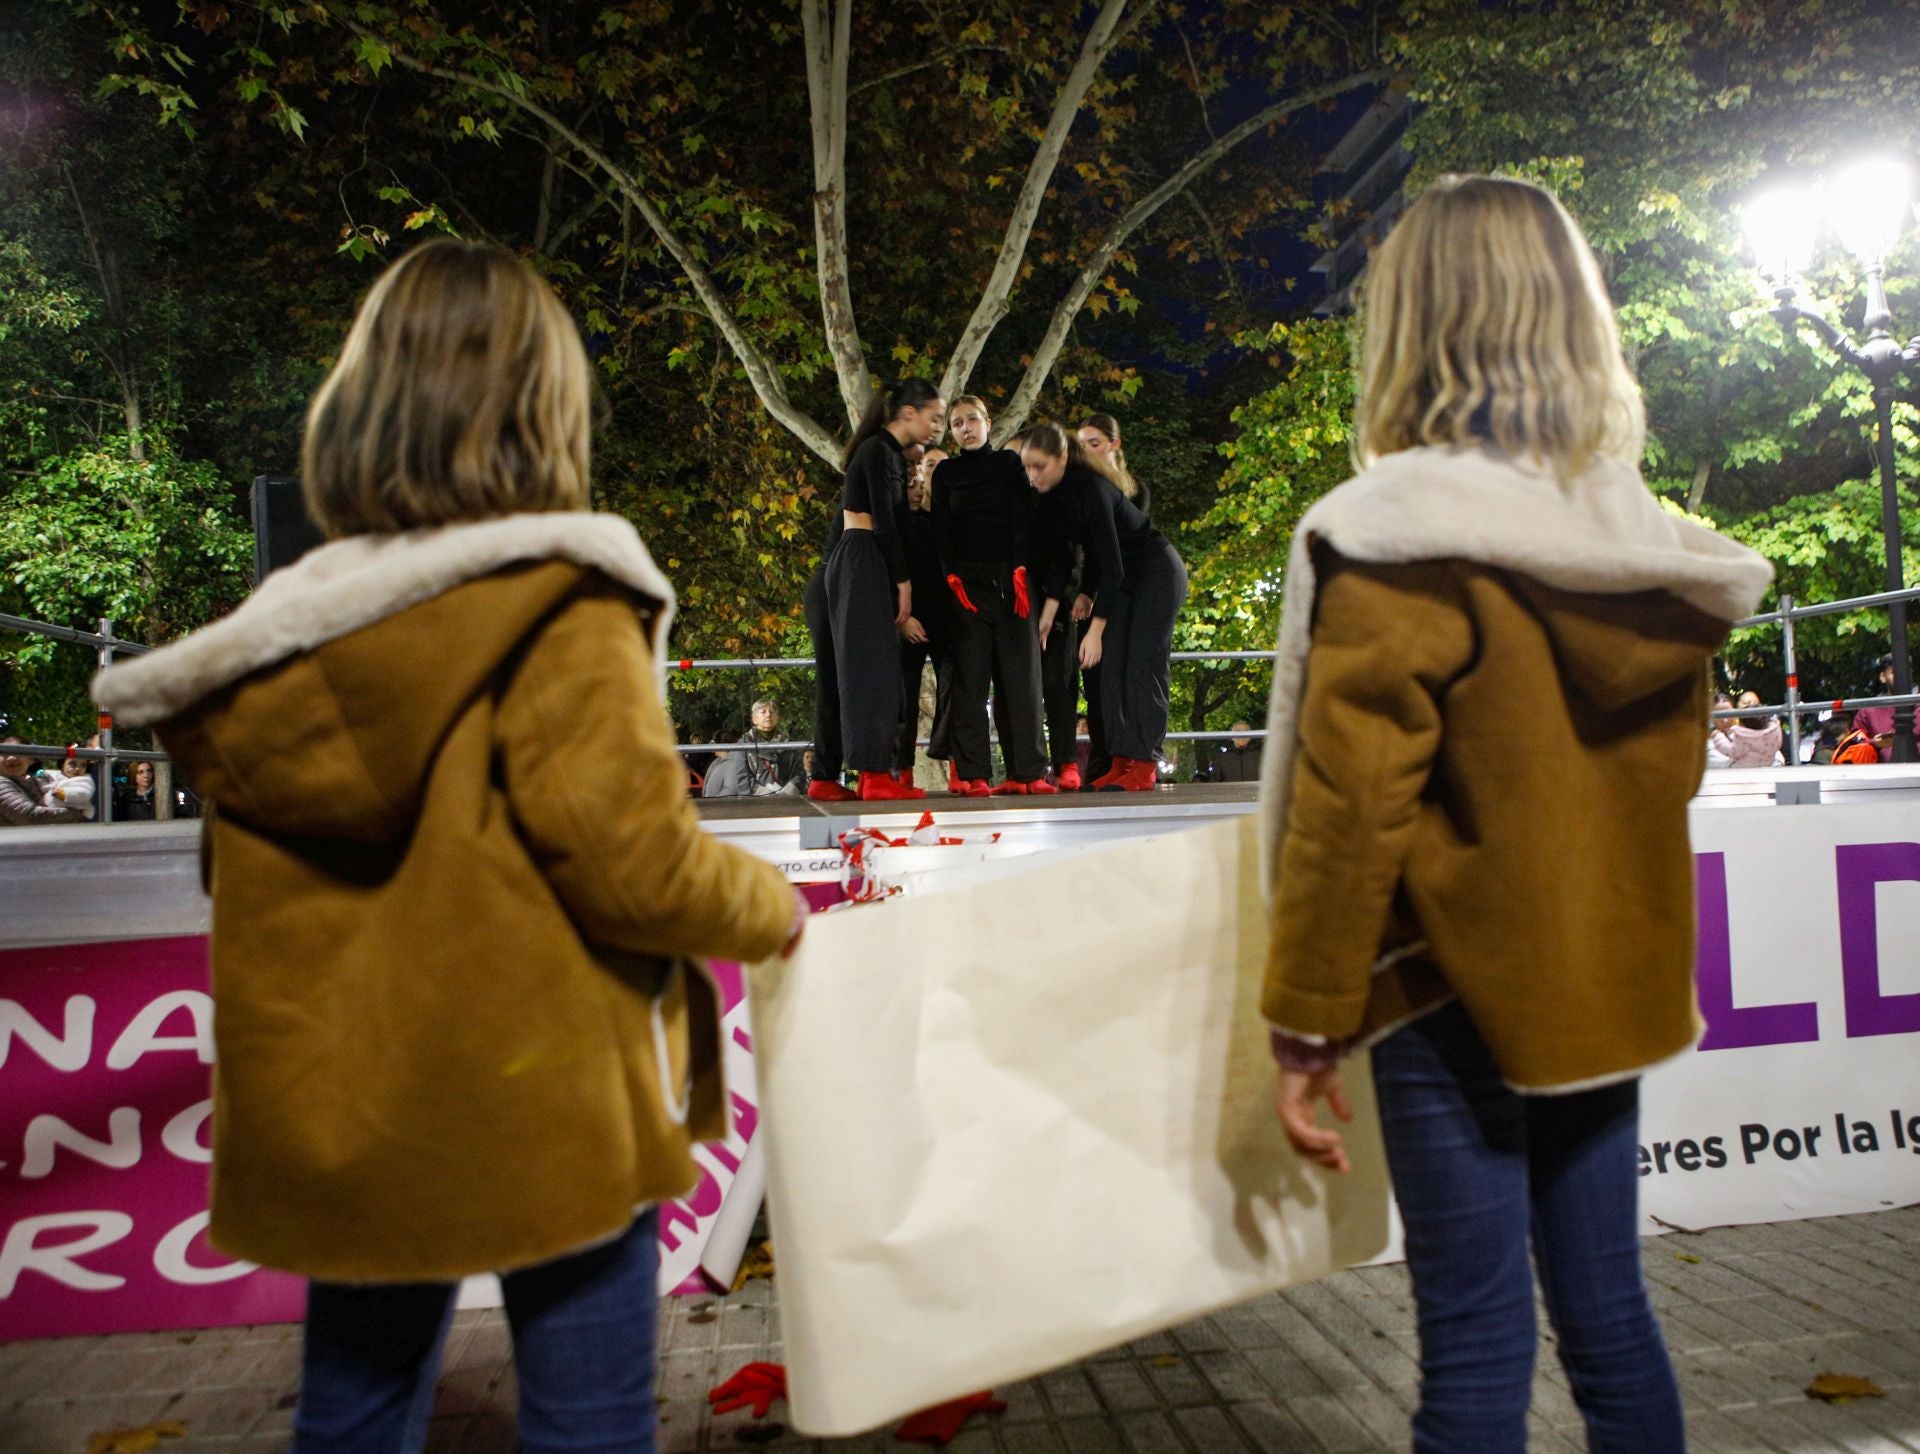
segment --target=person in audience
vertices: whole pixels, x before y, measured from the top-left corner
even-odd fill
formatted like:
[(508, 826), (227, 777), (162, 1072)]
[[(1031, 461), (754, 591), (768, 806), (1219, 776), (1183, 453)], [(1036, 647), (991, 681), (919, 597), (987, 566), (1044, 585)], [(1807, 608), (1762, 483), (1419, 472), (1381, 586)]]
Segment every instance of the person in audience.
[(79, 810), (48, 801), (46, 788), (37, 774), (35, 760), (25, 754), (5, 752), (7, 746), (23, 744), (18, 735), (0, 738), (0, 823), (16, 826), (44, 826), (85, 821), (87, 815)]
[(1195, 773), (1195, 781), (1226, 783), (1258, 782), (1260, 776), (1261, 744), (1252, 737), (1250, 723), (1237, 721), (1229, 728), (1235, 734), (1224, 747), (1216, 749)]
[(153, 821), (157, 819), (160, 799), (156, 785), (156, 767), (151, 761), (134, 761), (129, 768), (127, 781), (115, 802), (115, 818), (121, 821)]
[[(1881, 763), (1893, 761), (1893, 734), (1896, 722), (1896, 709), (1891, 706), (1873, 706), (1860, 709), (1854, 714), (1854, 726), (1874, 741)], [(1879, 695), (1893, 694), (1896, 679), (1892, 654), (1887, 654), (1880, 659), (1877, 681)], [(1920, 742), (1920, 708), (1913, 711), (1913, 730), (1916, 740)]]
[(97, 786), (91, 763), (78, 759), (70, 745), (69, 755), (44, 773), (45, 800), (49, 803), (80, 812), (85, 819), (92, 820), (97, 812), (95, 801)]
[[(1778, 718), (1757, 713), (1735, 718), (1727, 732), (1726, 754), (1731, 767), (1769, 767), (1783, 764), (1782, 731)], [(1758, 693), (1747, 691), (1740, 695), (1737, 705), (1741, 710), (1762, 706)]]
[(660, 669), (676, 595), (627, 519), (589, 511), (591, 371), (578, 327), (549, 286), (505, 248), (447, 237), (414, 248), (375, 281), (308, 412), (301, 471), (308, 511), (329, 539), (216, 625), (97, 676), (95, 698), (126, 725), (149, 725), (205, 797), (215, 1049), (210, 1243), (228, 1255), (310, 1278), (293, 1447), (304, 1454), (417, 1451), (425, 1445), (438, 1365), (462, 1278), (498, 1272), (514, 1348), (522, 1449), (654, 1451), (659, 1210), (699, 1182), (693, 1146), (727, 1134), (718, 992), (705, 960), (760, 961), (793, 949), (806, 907), (773, 866), (702, 832), (674, 745)]
[[(1732, 740), (1730, 735), (1734, 722), (1734, 718), (1715, 715), (1709, 718), (1707, 738), (1707, 765), (1711, 768), (1724, 768), (1732, 765)], [(1733, 698), (1727, 693), (1718, 693), (1713, 698), (1712, 709), (1714, 713), (1733, 710), (1734, 706)]]
[(1638, 1076), (1696, 1043), (1703, 1029), (1694, 994), (1694, 878), (1687, 812), (1702, 777), (1709, 662), (1768, 587), (1772, 569), (1749, 549), (1663, 511), (1639, 474), (1646, 423), (1597, 259), (1566, 210), (1546, 190), (1514, 179), (1444, 178), (1412, 204), (1370, 259), (1355, 442), (1358, 477), (1318, 500), (1294, 530), (1265, 747), (1262, 811), (1272, 926), (1262, 1004), (1280, 1068), (1275, 1108), (1304, 1173), (1350, 1169), (1346, 1141), (1315, 1110), (1350, 1117), (1340, 1060), (1365, 1046), (1417, 1304), (1421, 1377), (1411, 1445), (1425, 1454), (1524, 1454), (1537, 1345), (1534, 1268), (1594, 1454), (1681, 1454), (1687, 1440), (1680, 1395), (1642, 1274), (1638, 1206)]
[(787, 773), (778, 750), (761, 750), (761, 744), (779, 741), (780, 717), (779, 706), (769, 699), (760, 699), (751, 705), (751, 726), (734, 747), (721, 749), (705, 775), (701, 794), (705, 798), (764, 796), (784, 794), (798, 795), (804, 790), (796, 774)]

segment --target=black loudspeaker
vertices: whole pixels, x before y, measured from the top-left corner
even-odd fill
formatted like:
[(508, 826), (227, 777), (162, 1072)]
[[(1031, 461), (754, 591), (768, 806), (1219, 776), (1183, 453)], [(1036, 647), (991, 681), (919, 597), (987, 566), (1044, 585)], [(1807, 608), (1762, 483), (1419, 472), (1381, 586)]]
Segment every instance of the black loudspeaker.
[(256, 588), (275, 569), (286, 566), (325, 541), (324, 534), (306, 512), (299, 478), (262, 475), (252, 482), (252, 514), (255, 537), (255, 580)]

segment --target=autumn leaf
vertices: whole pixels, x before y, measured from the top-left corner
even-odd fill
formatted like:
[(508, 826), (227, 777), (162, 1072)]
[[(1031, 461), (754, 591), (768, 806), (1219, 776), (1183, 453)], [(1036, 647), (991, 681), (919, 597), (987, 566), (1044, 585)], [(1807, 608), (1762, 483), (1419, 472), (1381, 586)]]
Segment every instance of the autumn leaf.
[(164, 1440), (183, 1439), (187, 1436), (186, 1424), (176, 1421), (169, 1421), (125, 1430), (95, 1434), (89, 1440), (86, 1454), (148, 1454)]
[(1885, 1397), (1885, 1390), (1870, 1380), (1856, 1375), (1822, 1372), (1809, 1383), (1804, 1391), (1808, 1397), (1830, 1403), (1845, 1404), (1857, 1398)]

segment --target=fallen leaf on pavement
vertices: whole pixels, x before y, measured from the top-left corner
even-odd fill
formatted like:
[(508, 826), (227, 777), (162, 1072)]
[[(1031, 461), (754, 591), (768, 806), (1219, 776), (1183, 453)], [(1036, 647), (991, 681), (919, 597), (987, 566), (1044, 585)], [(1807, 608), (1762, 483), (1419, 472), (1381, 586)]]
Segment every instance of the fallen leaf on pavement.
[(87, 1454), (147, 1454), (158, 1446), (163, 1439), (184, 1439), (187, 1434), (186, 1426), (177, 1420), (130, 1429), (96, 1434), (89, 1439)]
[(1183, 1360), (1177, 1355), (1171, 1354), (1161, 1354), (1150, 1359), (1152, 1366), (1163, 1368), (1169, 1368), (1179, 1366)]
[(1694, 1264), (1700, 1264), (1703, 1260), (1700, 1256), (1686, 1253), (1674, 1253), (1675, 1260), (1685, 1263)]
[(1842, 1405), (1856, 1398), (1885, 1396), (1885, 1390), (1870, 1380), (1859, 1376), (1829, 1372), (1823, 1372), (1814, 1378), (1804, 1391), (1808, 1397)]
[(732, 1291), (738, 1292), (743, 1289), (748, 1281), (757, 1278), (771, 1280), (775, 1277), (775, 1260), (772, 1240), (768, 1240), (749, 1252), (743, 1260), (732, 1285)]

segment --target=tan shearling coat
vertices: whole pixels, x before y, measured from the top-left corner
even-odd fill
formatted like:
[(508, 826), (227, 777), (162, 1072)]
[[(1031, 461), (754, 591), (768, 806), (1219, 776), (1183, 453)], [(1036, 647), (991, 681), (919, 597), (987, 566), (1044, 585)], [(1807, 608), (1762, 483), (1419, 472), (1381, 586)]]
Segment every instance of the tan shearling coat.
[(521, 517), (406, 536), (336, 542), (276, 576), (237, 613), (195, 638), (101, 675), (95, 693), (124, 720), (148, 720), (213, 809), (208, 826), (216, 1053), (210, 1239), (230, 1255), (339, 1282), (445, 1280), (545, 1261), (620, 1233), (640, 1206), (682, 1194), (696, 1181), (691, 1144), (724, 1134), (717, 998), (699, 957), (764, 958), (779, 950), (794, 925), (794, 896), (776, 870), (705, 835), (689, 802), (661, 696), (658, 654), (673, 595), (625, 521), (580, 515)]
[(1272, 922), (1262, 1011), (1277, 1030), (1310, 1043), (1366, 1042), (1457, 996), (1514, 1088), (1562, 1093), (1627, 1077), (1694, 1044), (1701, 1027), (1693, 992), (1694, 884), (1686, 811), (1701, 779), (1709, 705), (1707, 665), (1734, 619), (1752, 610), (1772, 573), (1761, 557), (1660, 509), (1633, 469), (1603, 462), (1572, 482), (1489, 449), (1414, 449), (1387, 458), (1316, 505), (1301, 522), (1288, 572), (1263, 786)]

